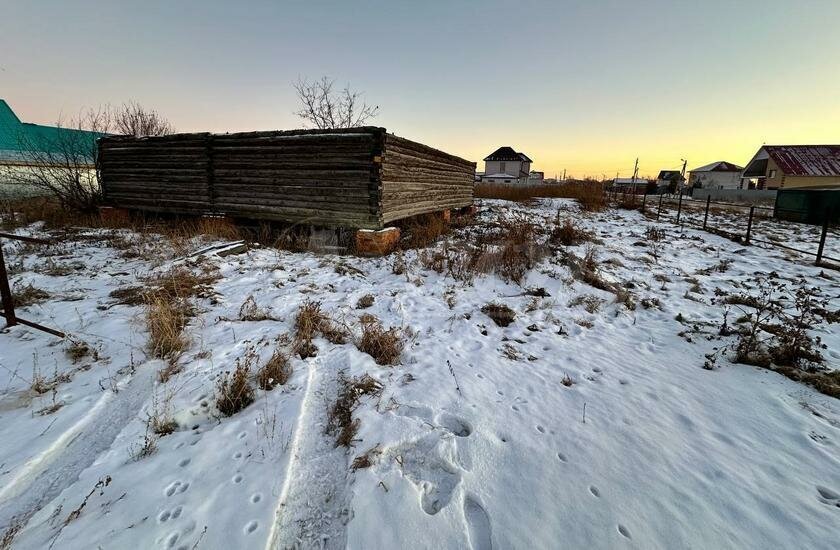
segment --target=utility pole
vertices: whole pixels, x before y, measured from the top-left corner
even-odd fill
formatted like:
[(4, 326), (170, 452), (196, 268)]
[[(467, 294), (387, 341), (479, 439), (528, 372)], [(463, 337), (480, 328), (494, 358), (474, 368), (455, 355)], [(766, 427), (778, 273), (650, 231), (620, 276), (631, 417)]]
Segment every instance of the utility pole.
[(633, 192), (634, 196), (636, 192), (636, 180), (638, 173), (638, 162), (639, 160), (637, 156), (635, 163), (633, 175), (632, 178)]
[(566, 169), (564, 168), (563, 172), (563, 176), (562, 181), (564, 181), (565, 183), (566, 177)]

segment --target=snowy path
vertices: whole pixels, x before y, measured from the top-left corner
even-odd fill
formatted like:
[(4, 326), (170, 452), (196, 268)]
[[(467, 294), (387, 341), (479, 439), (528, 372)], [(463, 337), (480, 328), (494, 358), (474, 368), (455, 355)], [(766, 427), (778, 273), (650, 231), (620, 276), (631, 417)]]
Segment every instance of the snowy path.
[(327, 415), (329, 405), (334, 402), (339, 389), (338, 374), (348, 366), (347, 352), (341, 351), (323, 360), (316, 358), (307, 362), (308, 380), (295, 435), (285, 483), (276, 513), (276, 521), (271, 531), (267, 548), (273, 550), (320, 548), (324, 550), (339, 550), (346, 546), (346, 525), (351, 517), (348, 489), (347, 457), (344, 448), (335, 446), (334, 439), (325, 433), (328, 421)]
[(75, 482), (81, 473), (93, 463), (99, 454), (109, 449), (117, 436), (137, 415), (151, 392), (156, 371), (148, 365), (141, 365), (133, 375), (115, 391), (111, 390), (104, 393), (93, 407), (70, 430), (66, 431), (47, 449), (29, 461), (14, 478), (0, 492), (0, 529), (5, 529), (14, 521), (25, 523), (46, 504)]

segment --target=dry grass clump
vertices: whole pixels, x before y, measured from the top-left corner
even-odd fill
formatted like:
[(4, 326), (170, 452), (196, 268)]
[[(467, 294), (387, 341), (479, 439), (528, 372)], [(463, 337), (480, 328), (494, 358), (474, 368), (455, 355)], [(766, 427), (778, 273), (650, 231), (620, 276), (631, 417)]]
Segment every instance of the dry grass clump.
[(13, 303), (15, 307), (24, 307), (39, 304), (49, 299), (50, 294), (44, 290), (36, 287), (30, 283), (24, 286), (16, 285), (12, 290)]
[(219, 411), (226, 416), (232, 416), (254, 402), (254, 391), (249, 382), (250, 368), (253, 356), (249, 355), (242, 359), (237, 359), (235, 368), (233, 372), (224, 372), (217, 386), (216, 405)]
[(330, 320), (328, 316), (321, 311), (319, 302), (307, 301), (300, 304), (295, 320), (295, 334), (293, 346), (294, 352), (303, 359), (315, 356), (317, 352), (317, 348), (311, 340), (319, 333), (331, 343), (336, 344), (346, 344), (346, 332)]
[(406, 234), (401, 245), (406, 248), (425, 248), (437, 241), (443, 235), (449, 231), (448, 225), (441, 215), (434, 213), (430, 213), (412, 217), (402, 223), (402, 227)]
[(188, 306), (182, 300), (171, 300), (159, 295), (149, 296), (146, 306), (146, 322), (149, 335), (148, 347), (154, 357), (168, 359), (173, 362), (186, 348), (189, 342), (183, 333), (184, 328), (187, 324)]
[(170, 299), (197, 297), (209, 297), (212, 293), (212, 286), (219, 278), (218, 273), (209, 271), (197, 273), (185, 266), (177, 266), (166, 271), (144, 279), (152, 288), (146, 292)]
[(479, 271), (487, 273), (495, 273), (504, 280), (521, 284), (529, 270), (534, 268), (539, 261), (548, 253), (548, 248), (538, 242), (538, 226), (524, 216), (516, 216), (501, 223), (499, 229), (491, 234), (484, 235), (479, 240), (479, 247), (473, 250), (466, 262), (467, 268), (472, 271)]
[(385, 330), (379, 321), (374, 319), (372, 322), (363, 323), (362, 328), (362, 335), (356, 344), (359, 350), (371, 356), (378, 365), (392, 365), (398, 362), (403, 350), (404, 343), (400, 329), (392, 328)]
[(594, 237), (592, 233), (583, 229), (572, 219), (567, 217), (561, 222), (556, 222), (549, 239), (552, 244), (561, 244), (567, 246), (572, 246), (592, 241)]
[(338, 395), (335, 402), (328, 412), (328, 431), (336, 435), (336, 446), (350, 447), (359, 427), (359, 419), (352, 419), (352, 413), (358, 404), (362, 396), (378, 395), (382, 391), (383, 385), (368, 375), (357, 378), (348, 378), (342, 374), (339, 381), (340, 387)]
[(141, 305), (145, 303), (144, 295), (146, 291), (145, 287), (135, 286), (129, 286), (125, 287), (119, 288), (109, 293), (109, 297), (110, 297), (116, 300), (115, 304), (124, 305), (130, 305), (132, 306)]
[(258, 369), (256, 378), (259, 388), (268, 391), (272, 390), (276, 385), (285, 385), (288, 381), (292, 373), (292, 368), (287, 356), (279, 351), (275, 351), (272, 356), (263, 366)]
[(90, 345), (83, 341), (71, 339), (69, 345), (65, 348), (65, 352), (70, 359), (75, 363), (91, 355), (96, 355), (95, 351)]
[(50, 197), (29, 197), (31, 198), (7, 200), (0, 202), (0, 227), (7, 229), (15, 229), (39, 221), (43, 221), (45, 229), (66, 228), (76, 226), (94, 227), (98, 225), (99, 217), (69, 209), (62, 208), (58, 201)]
[(484, 305), (481, 309), (482, 312), (493, 320), (495, 324), (501, 327), (508, 327), (515, 319), (516, 315), (514, 311), (506, 305), (493, 302)]
[(480, 198), (500, 199), (521, 202), (527, 201), (537, 198), (573, 198), (578, 200), (581, 204), (582, 209), (591, 211), (604, 209), (606, 205), (604, 194), (604, 184), (591, 180), (578, 181), (553, 184), (531, 185), (500, 184), (480, 183), (475, 186), (474, 191), (475, 197)]
[(583, 306), (586, 311), (591, 314), (597, 313), (603, 304), (604, 300), (596, 296), (589, 294), (584, 294), (576, 297), (571, 300), (568, 305), (571, 307)]
[(241, 321), (262, 321), (275, 319), (265, 310), (258, 307), (254, 298), (253, 295), (249, 295), (241, 306), (239, 311), (238, 316)]
[(363, 309), (371, 307), (375, 303), (375, 299), (374, 295), (370, 294), (366, 294), (358, 299), (356, 306), (357, 309)]

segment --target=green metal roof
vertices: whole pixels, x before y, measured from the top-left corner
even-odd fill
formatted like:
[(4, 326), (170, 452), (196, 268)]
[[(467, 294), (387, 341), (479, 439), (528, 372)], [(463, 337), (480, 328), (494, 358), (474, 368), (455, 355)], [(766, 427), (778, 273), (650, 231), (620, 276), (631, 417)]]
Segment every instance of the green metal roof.
[(56, 153), (61, 150), (61, 144), (78, 144), (86, 150), (90, 150), (86, 144), (93, 142), (104, 134), (96, 132), (66, 128), (61, 128), (22, 122), (12, 110), (5, 100), (0, 99), (0, 161), (26, 161), (32, 148), (36, 148), (41, 152)]

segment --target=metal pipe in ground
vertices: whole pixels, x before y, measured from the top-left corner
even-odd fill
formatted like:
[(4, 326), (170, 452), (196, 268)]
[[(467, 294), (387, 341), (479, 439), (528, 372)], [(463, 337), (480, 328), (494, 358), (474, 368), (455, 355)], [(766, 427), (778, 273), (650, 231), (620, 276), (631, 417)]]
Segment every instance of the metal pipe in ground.
[(14, 326), (16, 323), (16, 319), (13, 300), (8, 279), (8, 276), (2, 250), (2, 245), (0, 245), (0, 297), (2, 300), (2, 307), (7, 326)]
[(681, 213), (681, 208), (683, 195), (681, 191), (679, 195), (678, 205), (678, 209), (676, 219), (676, 224), (679, 225)]
[(750, 208), (748, 222), (745, 239), (745, 244), (750, 244), (750, 238), (755, 206), (751, 206)]
[(711, 193), (707, 198), (707, 202), (705, 210), (703, 225), (703, 230), (706, 230), (707, 226), (708, 215), (709, 213), (710, 205)]
[(827, 233), (829, 222), (829, 217), (827, 211), (826, 213), (822, 227), (821, 235), (820, 237), (815, 265), (821, 265)]
[(661, 193), (659, 196), (659, 201), (657, 213), (656, 220), (659, 221), (661, 212), (662, 206), (663, 195)]

